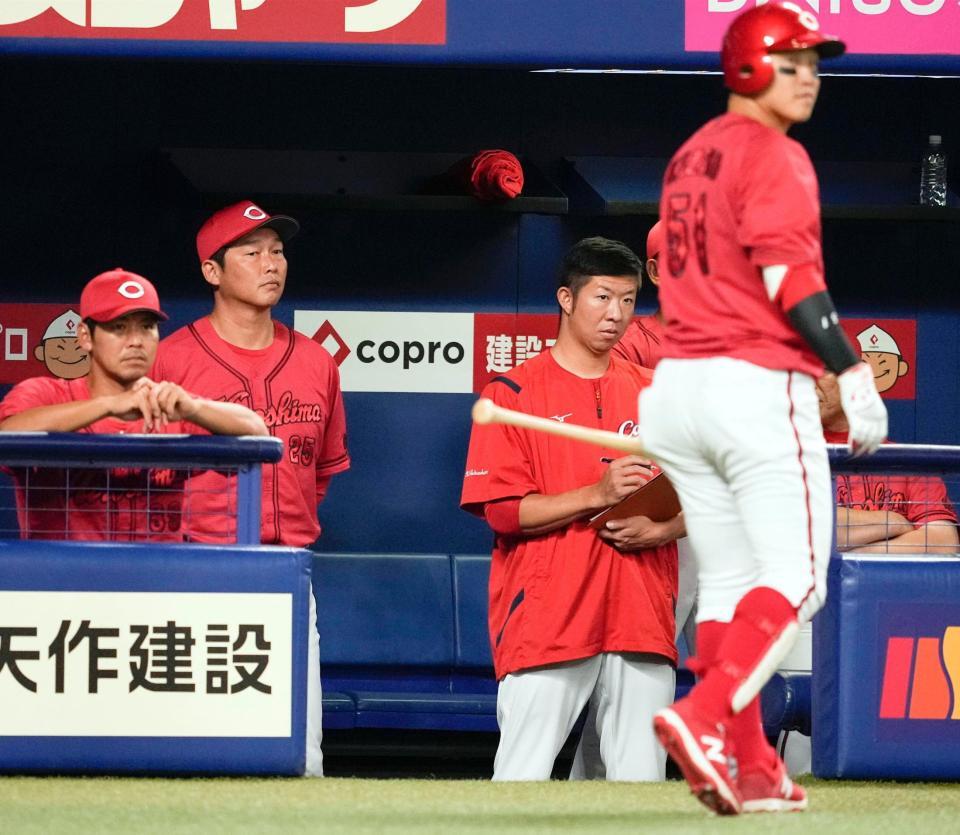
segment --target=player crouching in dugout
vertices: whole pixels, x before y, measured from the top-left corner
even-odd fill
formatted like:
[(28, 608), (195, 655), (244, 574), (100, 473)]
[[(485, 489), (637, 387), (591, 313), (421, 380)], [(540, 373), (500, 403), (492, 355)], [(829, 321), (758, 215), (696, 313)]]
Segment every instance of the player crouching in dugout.
[[(247, 407), (195, 397), (176, 384), (148, 378), (159, 344), (158, 322), (166, 319), (153, 284), (141, 276), (118, 268), (91, 278), (82, 292), (77, 332), (80, 348), (90, 356), (89, 375), (73, 379), (34, 377), (18, 383), (0, 403), (0, 432), (40, 431), (121, 434), (125, 433), (267, 435), (264, 421)], [(97, 468), (70, 471), (58, 467), (14, 469), (18, 518), (22, 538), (142, 541), (181, 541), (180, 511), (184, 476), (168, 470)]]
[[(598, 531), (588, 526), (589, 518), (633, 492), (655, 472), (652, 462), (635, 455), (624, 455), (551, 435), (496, 424), (473, 427), (461, 500), (461, 507), (486, 519), (496, 534), (489, 587), (489, 632), (499, 686), (497, 708), (501, 736), (494, 767), (493, 780), (549, 780), (556, 758), (585, 705), (593, 704), (607, 780), (663, 780), (666, 756), (654, 738), (652, 721), (655, 711), (673, 702), (675, 685), (674, 599), (677, 593), (677, 538), (685, 534), (681, 516), (658, 524), (645, 517), (628, 518)], [(555, 346), (494, 380), (482, 392), (500, 406), (559, 421), (627, 432), (635, 423), (638, 392), (650, 382), (652, 372), (610, 354), (631, 321), (641, 272), (639, 258), (625, 245), (602, 238), (580, 240), (563, 261), (556, 296), (560, 306), (560, 327)]]

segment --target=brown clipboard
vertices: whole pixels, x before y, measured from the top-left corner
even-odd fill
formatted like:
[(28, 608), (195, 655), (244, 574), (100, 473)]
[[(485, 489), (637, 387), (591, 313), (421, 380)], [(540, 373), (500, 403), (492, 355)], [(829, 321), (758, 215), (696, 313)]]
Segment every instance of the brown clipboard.
[(591, 517), (588, 525), (594, 529), (601, 529), (607, 521), (617, 520), (634, 516), (645, 516), (656, 522), (664, 522), (676, 516), (681, 510), (680, 502), (672, 485), (662, 472), (656, 475), (635, 491), (616, 504)]

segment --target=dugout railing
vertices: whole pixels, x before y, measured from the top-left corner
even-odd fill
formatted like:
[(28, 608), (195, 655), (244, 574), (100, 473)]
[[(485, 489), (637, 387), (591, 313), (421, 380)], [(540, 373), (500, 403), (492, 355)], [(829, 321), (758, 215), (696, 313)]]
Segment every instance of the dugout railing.
[[(828, 574), (827, 603), (814, 621), (811, 721), (814, 775), (821, 777), (880, 779), (960, 779), (960, 615), (960, 555), (954, 547), (933, 547), (923, 542), (909, 552), (892, 553), (878, 543), (868, 552), (834, 550)], [(913, 501), (931, 503), (910, 514), (919, 520), (939, 517), (943, 525), (943, 486), (951, 510), (960, 485), (960, 447), (908, 444), (883, 446), (873, 457), (851, 458), (843, 446), (829, 449), (834, 481), (849, 476), (870, 484), (865, 503), (897, 503), (896, 486), (908, 477), (926, 488), (912, 492)]]
[[(325, 685), (325, 726), (340, 729), (495, 730), (495, 696), (485, 619), (486, 556), (449, 554), (325, 554), (259, 546), (137, 545), (0, 541), (0, 700), (11, 707), (0, 722), (0, 770), (187, 771), (230, 773), (299, 773), (303, 755), (306, 610), (311, 569), (322, 578), (317, 593)], [(764, 694), (766, 728), (813, 726), (814, 768), (820, 776), (911, 776), (949, 773), (942, 764), (960, 750), (954, 681), (960, 620), (960, 559), (952, 555), (835, 554), (830, 566), (830, 599), (815, 624), (811, 709), (811, 677), (778, 678)], [(258, 519), (257, 457), (280, 456), (275, 439), (97, 437), (0, 434), (0, 465), (28, 467), (44, 465), (135, 467), (148, 463), (169, 468), (238, 467), (238, 515)], [(910, 475), (942, 479), (950, 496), (957, 497), (960, 448), (891, 444), (870, 458), (852, 459), (842, 446), (829, 450), (834, 475)], [(188, 683), (173, 670), (145, 666), (147, 645), (136, 637), (172, 640), (170, 624), (191, 625), (199, 657), (191, 657), (194, 691), (186, 695), (169, 687)], [(140, 695), (153, 675), (146, 729), (135, 733), (143, 708), (119, 701), (107, 727), (85, 718), (89, 697)], [(287, 688), (274, 688), (270, 711), (257, 702), (269, 696), (251, 685), (266, 649), (257, 650), (257, 637), (271, 644), (268, 670), (282, 669)], [(202, 616), (181, 594), (237, 597), (217, 624)], [(132, 593), (160, 599), (118, 617), (102, 598)], [(213, 627), (225, 627), (231, 638), (228, 660), (211, 653)], [(213, 742), (190, 716), (228, 722)], [(212, 698), (216, 714), (188, 708), (177, 699)], [(255, 543), (259, 527), (249, 520), (237, 524), (238, 539)], [(300, 616), (270, 609), (278, 593)], [(238, 689), (234, 705), (210, 683)], [(851, 752), (875, 752), (868, 769)], [(74, 651), (88, 663), (70, 673)], [(64, 724), (71, 715), (80, 717), (77, 728)], [(249, 640), (233, 647), (243, 630)], [(264, 717), (254, 728), (247, 719)]]
[[(0, 432), (0, 466), (11, 480), (0, 492), (0, 538), (24, 538), (149, 541), (150, 516), (156, 509), (153, 499), (166, 498), (180, 506), (193, 489), (211, 489), (192, 486), (199, 476), (212, 470), (227, 477), (213, 489), (228, 490), (221, 527), (225, 537), (239, 544), (260, 543), (261, 489), (262, 465), (278, 462), (282, 454), (282, 443), (278, 438), (257, 436), (239, 437), (200, 435), (107, 435), (76, 433)], [(113, 515), (137, 513), (147, 517), (136, 524), (148, 532), (140, 537), (99, 536), (89, 530), (72, 535), (69, 529), (69, 514), (91, 513), (111, 527)], [(36, 517), (38, 506), (54, 506), (65, 519), (54, 524), (42, 523), (43, 530), (30, 530), (24, 518)], [(77, 500), (80, 495), (95, 497), (84, 506)], [(143, 506), (131, 508), (132, 500), (142, 498)], [(185, 520), (174, 510), (177, 523)]]
[[(305, 763), (306, 693), (311, 551), (260, 545), (261, 467), (280, 460), (282, 441), (271, 437), (147, 436), (24, 433), (0, 433), (0, 465), (19, 487), (6, 489), (8, 515), (15, 529), (0, 541), (0, 750), (0, 772), (202, 773), (207, 774), (303, 774)], [(184, 543), (175, 525), (165, 529), (163, 538), (90, 537), (91, 524), (72, 537), (69, 525), (19, 534), (13, 506), (16, 489), (83, 490), (102, 497), (97, 525), (114, 509), (114, 499), (144, 482), (150, 490), (178, 485), (163, 497), (166, 506), (190, 489), (190, 479), (214, 473), (231, 493), (230, 538), (223, 544)], [(60, 494), (40, 493), (40, 501), (84, 512), (87, 501), (65, 502)], [(156, 471), (168, 473), (155, 483), (143, 474)], [(42, 469), (56, 474), (51, 481), (37, 476)]]

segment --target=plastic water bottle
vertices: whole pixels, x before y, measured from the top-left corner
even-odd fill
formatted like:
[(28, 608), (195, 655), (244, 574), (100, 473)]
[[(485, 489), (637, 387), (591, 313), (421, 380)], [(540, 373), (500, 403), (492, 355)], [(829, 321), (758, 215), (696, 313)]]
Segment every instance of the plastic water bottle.
[(920, 205), (947, 206), (947, 187), (946, 176), (947, 160), (941, 144), (942, 140), (940, 135), (930, 135), (929, 144), (923, 156), (921, 167)]

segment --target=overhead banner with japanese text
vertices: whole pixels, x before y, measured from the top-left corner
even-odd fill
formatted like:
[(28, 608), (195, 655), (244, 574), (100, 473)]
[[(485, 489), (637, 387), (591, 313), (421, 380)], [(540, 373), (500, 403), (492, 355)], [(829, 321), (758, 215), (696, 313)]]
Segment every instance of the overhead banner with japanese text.
[[(630, 0), (523, 2), (516, 0), (0, 0), (0, 53), (38, 53), (198, 56), (226, 59), (270, 58), (470, 66), (519, 66), (540, 69), (591, 68), (595, 69), (716, 70), (722, 34), (735, 15), (766, 0)], [(953, 0), (795, 0), (798, 10), (819, 15), (821, 28), (844, 39), (849, 49), (830, 69), (900, 73), (960, 69), (960, 6)]]
[(0, 33), (8, 37), (100, 38), (122, 40), (142, 39), (178, 41), (299, 42), (335, 43), (339, 42), (411, 44), (438, 44), (444, 42), (446, 0), (369, 0), (365, 3), (346, 0), (325, 0), (321, 3), (301, 0), (0, 0)]

